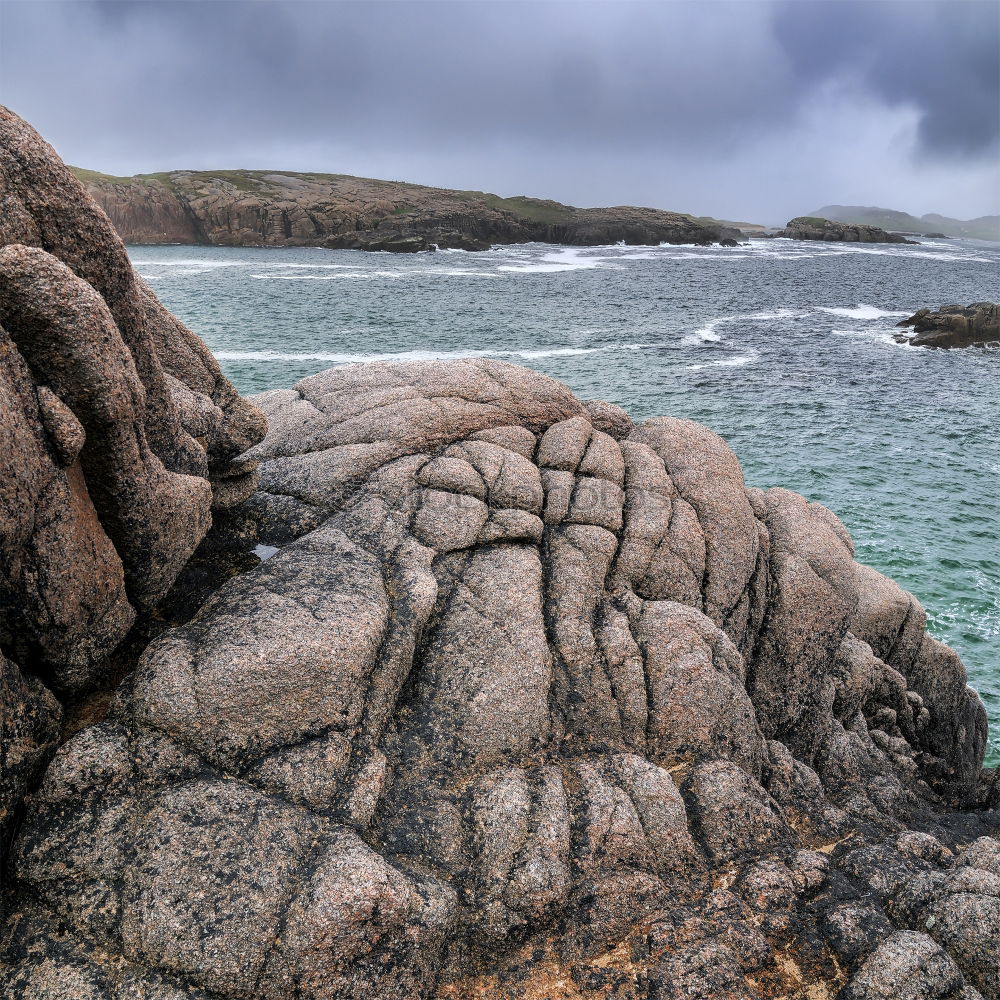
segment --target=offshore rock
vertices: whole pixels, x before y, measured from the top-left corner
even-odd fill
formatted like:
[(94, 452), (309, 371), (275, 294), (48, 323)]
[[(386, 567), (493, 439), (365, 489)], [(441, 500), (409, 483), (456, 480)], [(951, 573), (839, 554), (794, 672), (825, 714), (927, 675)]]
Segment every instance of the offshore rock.
[(795, 217), (787, 223), (785, 228), (774, 234), (776, 238), (787, 238), (799, 240), (815, 240), (839, 242), (917, 244), (917, 242), (897, 233), (893, 233), (871, 225), (841, 223), (817, 217)]
[(924, 308), (896, 325), (900, 327), (914, 327), (913, 335), (898, 335), (896, 340), (916, 346), (935, 348), (955, 348), (1000, 344), (1000, 305), (990, 302), (977, 302), (968, 306), (946, 305), (934, 311)]
[(718, 436), (689, 421), (661, 417), (637, 425), (611, 403), (584, 403), (552, 378), (499, 361), (349, 365), (255, 397), (271, 429), (245, 458), (260, 462), (261, 484), (246, 506), (277, 553), (220, 586), (191, 621), (154, 638), (104, 718), (61, 746), (32, 796), (14, 846), (2, 986), (11, 997), (249, 1000), (550, 997), (660, 1000), (698, 997), (997, 998), (997, 816), (982, 768), (986, 715), (956, 655), (927, 636), (921, 606), (893, 583), (855, 562), (850, 536), (831, 512), (788, 491), (747, 489), (737, 459)]

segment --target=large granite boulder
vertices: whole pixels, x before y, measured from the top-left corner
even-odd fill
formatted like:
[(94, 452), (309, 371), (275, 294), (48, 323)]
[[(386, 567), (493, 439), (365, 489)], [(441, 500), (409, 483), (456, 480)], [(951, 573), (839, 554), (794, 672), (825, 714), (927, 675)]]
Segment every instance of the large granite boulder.
[(38, 774), (61, 739), (65, 704), (79, 704), (123, 667), (111, 659), (139, 617), (148, 620), (212, 524), (212, 513), (244, 500), (257, 484), (253, 464), (233, 460), (264, 435), (263, 415), (237, 395), (199, 339), (167, 312), (135, 274), (112, 225), (50, 147), (19, 117), (0, 107), (0, 733), (0, 867)]
[(838, 222), (817, 217), (804, 216), (794, 218), (787, 223), (785, 228), (774, 234), (776, 238), (787, 238), (799, 240), (816, 240), (834, 242), (865, 243), (895, 243), (916, 245), (918, 241), (911, 240), (900, 234), (889, 232), (879, 227), (861, 224)]
[[(894, 997), (885, 962), (926, 970), (924, 997), (994, 997), (994, 824), (982, 778), (985, 715), (957, 657), (926, 635), (920, 605), (888, 580), (854, 562), (850, 536), (832, 513), (787, 491), (747, 489), (737, 459), (714, 433), (687, 421), (660, 417), (637, 426), (611, 404), (584, 404), (553, 379), (499, 361), (350, 365), (254, 398), (271, 430), (246, 456), (260, 462), (261, 485), (244, 508), (274, 553), (218, 589), (190, 622), (156, 637), (118, 693), (108, 716), (62, 745), (33, 796), (14, 847), (5, 987), (15, 996), (254, 998), (607, 997), (636, 998), (812, 996)], [(984, 834), (957, 862), (952, 847), (972, 832)]]
[(200, 340), (166, 311), (132, 269), (123, 245), (106, 217), (51, 148), (18, 116), (0, 107), (0, 399), (4, 416), (0, 429), (0, 647), (59, 691), (76, 695), (91, 685), (109, 653), (120, 643), (139, 611), (150, 611), (165, 594), (209, 528), (212, 511), (244, 501), (257, 483), (252, 464), (232, 461), (265, 433), (262, 414), (238, 396)]
[(924, 308), (896, 325), (900, 327), (913, 327), (913, 335), (899, 334), (896, 339), (912, 345), (933, 348), (956, 348), (1000, 344), (1000, 305), (990, 302), (977, 302), (968, 306), (945, 305), (934, 311)]

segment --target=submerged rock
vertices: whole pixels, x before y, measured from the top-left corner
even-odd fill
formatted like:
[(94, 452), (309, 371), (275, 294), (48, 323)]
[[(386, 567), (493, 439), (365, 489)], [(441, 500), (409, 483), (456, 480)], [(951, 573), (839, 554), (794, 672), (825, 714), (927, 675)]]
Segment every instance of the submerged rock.
[(1000, 306), (990, 302), (978, 302), (965, 307), (958, 305), (946, 305), (935, 311), (924, 308), (896, 325), (900, 327), (914, 327), (914, 333), (910, 336), (899, 334), (896, 340), (913, 345), (934, 348), (959, 348), (1000, 343)]
[[(0, 357), (8, 455), (0, 522), (21, 561), (4, 563), (3, 653), (0, 708), (4, 713), (0, 831), (12, 841), (4, 890), (0, 992), (15, 999), (359, 1000), (539, 997), (587, 998), (922, 997), (997, 1000), (997, 783), (982, 769), (986, 715), (956, 654), (928, 636), (920, 604), (890, 581), (854, 561), (851, 538), (833, 513), (788, 491), (747, 488), (737, 459), (718, 436), (693, 422), (661, 416), (637, 425), (617, 405), (579, 400), (564, 385), (536, 372), (493, 360), (343, 366), (243, 402), (221, 383), (202, 344), (121, 269), (128, 308), (56, 254), (23, 244), (0, 251), (3, 324), (12, 337)], [(72, 698), (94, 690), (100, 663), (134, 616), (199, 602), (155, 632), (105, 710), (81, 718)], [(212, 536), (188, 559), (206, 527), (212, 490), (231, 534)], [(145, 371), (167, 411), (150, 415), (149, 390), (134, 359), (133, 335), (147, 353)], [(120, 246), (105, 225), (88, 260), (116, 257)], [(49, 680), (76, 715), (60, 738), (61, 707), (42, 682)], [(236, 569), (216, 576), (205, 566), (229, 553)], [(180, 571), (183, 593), (158, 597)]]
[(876, 226), (837, 222), (817, 217), (795, 217), (789, 221), (784, 229), (777, 232), (774, 237), (801, 240), (814, 240), (840, 242), (916, 244), (918, 241), (908, 239), (901, 234), (889, 232)]

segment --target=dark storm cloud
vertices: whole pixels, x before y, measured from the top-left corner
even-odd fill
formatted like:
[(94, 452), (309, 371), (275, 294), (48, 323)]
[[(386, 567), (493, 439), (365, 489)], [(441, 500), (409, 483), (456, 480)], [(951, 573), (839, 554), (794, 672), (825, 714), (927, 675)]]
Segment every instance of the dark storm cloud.
[(831, 3), (807, 3), (792, 1), (779, 4), (774, 11), (775, 34), (784, 48), (798, 78), (807, 83), (848, 72), (855, 74), (876, 94), (893, 103), (911, 104), (920, 110), (919, 135), (922, 152), (935, 156), (995, 155), (1000, 149), (1000, 4), (986, 0), (951, 0), (941, 3), (883, 0), (877, 3), (853, 0)]
[[(367, 173), (449, 185), (529, 192), (585, 203), (640, 201), (696, 211), (767, 215), (770, 220), (829, 201), (876, 200), (882, 190), (859, 182), (882, 166), (907, 174), (889, 190), (933, 201), (921, 210), (979, 203), (990, 188), (989, 157), (997, 147), (997, 5), (993, 2), (751, 2), (394, 2), (61, 2), (0, 0), (0, 99), (30, 119), (70, 161), (115, 173), (190, 167), (275, 167)], [(918, 139), (912, 161), (887, 148), (873, 161), (872, 136), (904, 136), (908, 127)], [(853, 124), (870, 139), (857, 154), (843, 148)], [(949, 178), (921, 167), (945, 157), (960, 161)], [(951, 203), (936, 197), (951, 188)]]

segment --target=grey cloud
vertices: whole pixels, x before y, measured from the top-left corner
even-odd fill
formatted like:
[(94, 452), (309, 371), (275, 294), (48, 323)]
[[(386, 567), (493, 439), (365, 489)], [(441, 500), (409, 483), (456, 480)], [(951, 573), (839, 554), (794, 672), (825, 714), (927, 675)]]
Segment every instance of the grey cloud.
[[(824, 146), (849, 139), (851, 106), (867, 131), (897, 132), (915, 113), (919, 156), (910, 164), (895, 150), (884, 149), (884, 168), (899, 175), (888, 190), (860, 185), (870, 201), (907, 190), (921, 203), (893, 207), (971, 214), (996, 210), (990, 195), (996, 134), (996, 28), (986, 14), (994, 2), (968, 3), (715, 0), (711, 2), (364, 2), (28, 2), (0, 0), (0, 99), (33, 122), (70, 161), (116, 173), (192, 167), (274, 167), (374, 174), (447, 185), (537, 194), (585, 204), (637, 201), (696, 212), (751, 215), (777, 221), (856, 191), (849, 155)], [(948, 153), (954, 161), (951, 185), (920, 165)], [(835, 134), (830, 101), (839, 101)]]
[(916, 106), (920, 113), (919, 136), (922, 153), (935, 157), (994, 156), (1000, 151), (1000, 5), (992, 0), (950, 0), (944, 3), (915, 2), (911, 0), (836, 0), (826, 3), (806, 3), (788, 0), (774, 9), (775, 33), (800, 79), (807, 82), (842, 74), (855, 74), (875, 93), (891, 102)]

